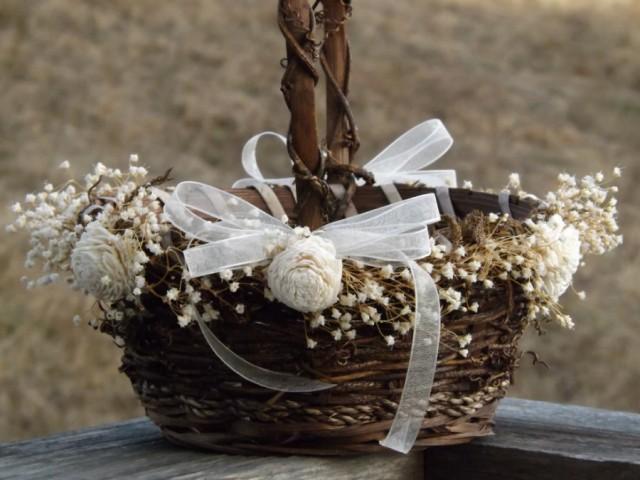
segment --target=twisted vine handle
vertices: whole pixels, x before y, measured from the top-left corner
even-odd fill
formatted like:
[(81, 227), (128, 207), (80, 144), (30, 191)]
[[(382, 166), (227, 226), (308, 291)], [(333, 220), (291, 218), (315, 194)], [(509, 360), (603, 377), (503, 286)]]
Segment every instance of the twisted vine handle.
[[(346, 22), (351, 14), (350, 0), (317, 0), (312, 8), (307, 0), (279, 0), (278, 11), (278, 24), (285, 39), (287, 56), (285, 70), (281, 83), (281, 89), (291, 114), (288, 135), (288, 151), (293, 163), (298, 199), (296, 210), (296, 223), (315, 229), (327, 222), (343, 215), (355, 190), (355, 177), (362, 177), (368, 183), (373, 183), (373, 177), (350, 163), (359, 146), (358, 133), (348, 99), (350, 68), (350, 51), (346, 31)], [(315, 87), (319, 80), (318, 61), (327, 79), (327, 132), (325, 144), (321, 149), (319, 143), (316, 119)], [(316, 23), (323, 23), (325, 36), (318, 42), (314, 37)], [(340, 184), (344, 187), (340, 196), (329, 184)], [(321, 3), (323, 9), (315, 11)]]

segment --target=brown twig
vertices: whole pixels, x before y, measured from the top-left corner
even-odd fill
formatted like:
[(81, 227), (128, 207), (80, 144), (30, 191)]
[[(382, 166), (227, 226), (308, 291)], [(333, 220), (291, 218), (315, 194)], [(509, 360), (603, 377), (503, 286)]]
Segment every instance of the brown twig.
[(281, 89), (291, 114), (288, 139), (288, 149), (294, 164), (294, 173), (297, 179), (296, 185), (298, 198), (296, 209), (297, 223), (315, 229), (322, 225), (326, 219), (326, 209), (324, 204), (328, 194), (327, 189), (321, 184), (323, 175), (315, 115), (315, 86), (319, 78), (315, 65), (317, 61), (316, 45), (312, 36), (315, 21), (313, 12), (307, 0), (279, 0), (278, 23), (286, 42), (287, 58), (286, 69), (282, 79)]
[(351, 6), (343, 0), (322, 0), (323, 8), (322, 20), (324, 25), (325, 37), (320, 56), (321, 65), (327, 79), (327, 93), (326, 98), (327, 118), (326, 135), (327, 147), (338, 164), (346, 164), (351, 162), (355, 153), (359, 146), (359, 141), (354, 118), (348, 101), (351, 59), (346, 23), (351, 13)]

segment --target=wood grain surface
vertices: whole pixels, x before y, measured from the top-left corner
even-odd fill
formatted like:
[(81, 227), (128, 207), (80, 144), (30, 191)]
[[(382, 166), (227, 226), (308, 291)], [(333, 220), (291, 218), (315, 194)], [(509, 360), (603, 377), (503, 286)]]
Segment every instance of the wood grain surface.
[(239, 456), (218, 455), (175, 447), (162, 438), (158, 430), (145, 418), (27, 441), (0, 445), (0, 479), (87, 479), (127, 478), (133, 480), (166, 479), (263, 479), (275, 480), (294, 479), (370, 480), (415, 479), (466, 479), (470, 480), (531, 479), (598, 479), (611, 480), (640, 478), (640, 415), (516, 399), (504, 399), (496, 417), (496, 435), (461, 446), (436, 448), (407, 456), (393, 453), (346, 458)]

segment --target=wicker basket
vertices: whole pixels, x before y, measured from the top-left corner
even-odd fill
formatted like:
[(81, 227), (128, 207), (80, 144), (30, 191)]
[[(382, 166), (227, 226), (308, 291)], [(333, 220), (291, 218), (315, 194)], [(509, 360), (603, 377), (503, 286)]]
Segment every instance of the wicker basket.
[[(122, 322), (104, 322), (102, 330), (125, 341), (122, 371), (127, 374), (147, 413), (169, 440), (183, 445), (230, 453), (266, 452), (288, 454), (343, 455), (383, 450), (377, 441), (383, 438), (394, 416), (408, 363), (411, 335), (396, 344), (392, 350), (382, 342), (377, 330), (360, 331), (358, 339), (341, 345), (329, 339), (313, 350), (306, 349), (302, 315), (280, 304), (264, 302), (264, 309), (253, 311), (244, 323), (226, 317), (211, 325), (215, 332), (230, 348), (251, 362), (267, 368), (321, 378), (340, 384), (333, 390), (311, 394), (282, 394), (252, 385), (240, 378), (214, 357), (197, 327), (180, 328), (173, 313), (162, 302), (149, 298), (146, 305), (146, 316)], [(434, 385), (426, 418), (414, 448), (464, 443), (474, 438), (491, 434), (492, 419), (498, 400), (504, 396), (520, 357), (517, 343), (527, 323), (524, 301), (517, 285), (506, 282), (488, 292), (480, 289), (471, 296), (480, 303), (480, 313), (445, 315), (442, 320), (443, 328), (459, 334), (472, 333), (474, 338), (467, 358), (463, 359), (441, 345)], [(463, 190), (451, 190), (451, 196), (457, 212), (499, 211), (497, 198), (491, 195)], [(365, 187), (354, 198), (359, 206), (381, 195), (376, 189)], [(515, 218), (524, 218), (533, 206), (513, 198), (511, 207)], [(412, 197), (430, 189), (399, 187), (402, 197)], [(277, 189), (278, 195), (289, 208), (294, 204), (286, 189)], [(258, 203), (258, 197), (251, 189), (233, 192)], [(436, 226), (446, 232), (447, 226), (444, 222)]]
[[(262, 367), (317, 378), (339, 384), (334, 389), (312, 394), (279, 393), (252, 385), (233, 373), (212, 354), (197, 326), (179, 327), (173, 312), (156, 297), (144, 298), (145, 315), (123, 321), (104, 321), (102, 330), (125, 341), (122, 371), (129, 377), (148, 414), (169, 440), (179, 444), (230, 453), (265, 452), (287, 454), (344, 455), (384, 450), (377, 442), (384, 437), (396, 412), (408, 364), (412, 335), (406, 335), (390, 350), (375, 328), (360, 330), (356, 340), (338, 343), (329, 339), (321, 340), (314, 350), (306, 348), (303, 315), (280, 304), (263, 301), (245, 315), (224, 317), (211, 325), (216, 335), (237, 354)], [(343, 214), (350, 201), (360, 213), (389, 203), (382, 188), (369, 186), (355, 188), (354, 174), (367, 175), (348, 165), (358, 145), (357, 134), (346, 98), (349, 62), (344, 22), (350, 13), (349, 2), (324, 0), (323, 20), (327, 34), (320, 55), (308, 33), (313, 27), (310, 8), (305, 0), (281, 0), (280, 5), (280, 25), (287, 42), (288, 60), (282, 88), (292, 115), (288, 144), (297, 180), (298, 204), (286, 187), (272, 189), (285, 212), (298, 223), (314, 228)], [(524, 298), (519, 286), (506, 281), (489, 290), (470, 291), (469, 298), (481, 304), (477, 314), (459, 312), (442, 317), (442, 328), (461, 335), (472, 333), (474, 340), (465, 359), (459, 356), (442, 339), (430, 402), (415, 448), (463, 443), (491, 433), (492, 417), (499, 399), (504, 396), (520, 356), (516, 345), (527, 323)], [(461, 219), (474, 212), (504, 212), (505, 206), (496, 195), (451, 188), (449, 195), (455, 218)], [(313, 91), (318, 75), (313, 65), (318, 56), (328, 80), (327, 103), (327, 162), (321, 166), (314, 114)], [(269, 212), (269, 202), (256, 189), (236, 189), (231, 192)], [(509, 203), (513, 219), (525, 219), (535, 206), (512, 197)], [(342, 185), (344, 194), (337, 205), (327, 201), (329, 182)], [(433, 191), (422, 187), (396, 186), (402, 199)], [(435, 225), (435, 230), (447, 236), (452, 220)]]

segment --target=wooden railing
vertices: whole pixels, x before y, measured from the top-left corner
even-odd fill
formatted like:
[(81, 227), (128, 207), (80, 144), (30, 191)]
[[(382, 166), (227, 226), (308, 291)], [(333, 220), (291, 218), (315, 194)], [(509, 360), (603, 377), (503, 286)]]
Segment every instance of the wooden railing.
[(496, 435), (475, 441), (467, 445), (433, 449), (405, 456), (393, 453), (349, 458), (271, 457), (258, 456), (250, 457), (218, 455), (175, 447), (162, 439), (157, 429), (145, 418), (27, 441), (0, 445), (0, 479), (190, 479), (261, 479), (275, 480), (294, 479), (369, 480), (394, 479), (449, 479), (480, 480), (559, 479), (640, 480), (640, 415), (525, 400), (507, 399), (502, 402), (496, 417)]

